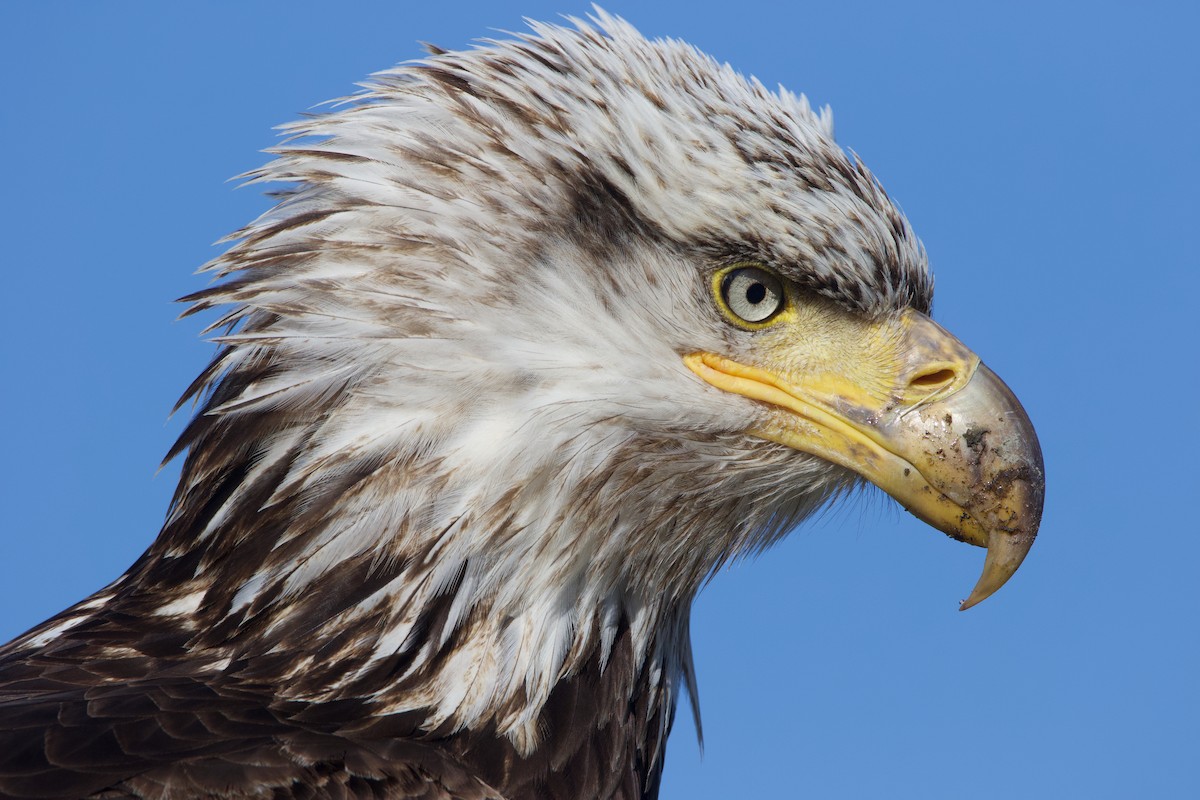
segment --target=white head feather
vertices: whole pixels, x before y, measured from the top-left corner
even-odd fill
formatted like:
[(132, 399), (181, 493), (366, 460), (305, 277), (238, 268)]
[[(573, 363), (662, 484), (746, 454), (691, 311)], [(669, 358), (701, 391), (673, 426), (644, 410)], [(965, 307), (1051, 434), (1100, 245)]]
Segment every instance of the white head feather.
[(691, 682), (687, 622), (691, 599), (709, 574), (728, 559), (771, 542), (854, 478), (824, 461), (741, 434), (754, 405), (706, 386), (682, 365), (681, 355), (698, 350), (735, 351), (739, 345), (710, 303), (711, 270), (742, 258), (771, 263), (806, 288), (868, 315), (929, 302), (931, 288), (923, 252), (904, 219), (865, 169), (834, 145), (830, 112), (814, 113), (803, 96), (772, 92), (679, 42), (646, 40), (623, 21), (599, 12), (574, 30), (534, 23), (532, 34), (390, 69), (332, 112), (289, 126), (289, 139), (251, 180), (291, 185), (274, 208), (235, 236), (236, 244), (207, 268), (221, 280), (191, 298), (197, 310), (226, 305), (219, 358), (191, 389), (205, 404), (179, 445), (189, 453), (173, 512), (160, 539), (129, 578), (166, 587), (161, 612), (196, 629), (214, 664), (228, 670), (254, 656), (287, 654), (277, 690), (285, 697), (312, 701), (364, 696), (380, 710), (418, 712), (426, 729), (494, 727), (527, 753), (539, 742), (538, 716), (554, 685), (591, 662), (607, 663), (620, 630), (632, 635), (633, 661), (669, 719), (679, 681)]

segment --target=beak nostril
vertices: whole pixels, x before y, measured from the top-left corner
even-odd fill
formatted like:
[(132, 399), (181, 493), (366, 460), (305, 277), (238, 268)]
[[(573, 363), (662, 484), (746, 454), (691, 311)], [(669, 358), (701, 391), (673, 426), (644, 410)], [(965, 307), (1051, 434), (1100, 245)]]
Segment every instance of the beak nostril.
[(955, 372), (950, 369), (943, 368), (929, 373), (923, 374), (913, 378), (910, 385), (916, 387), (932, 388), (951, 383), (955, 378)]

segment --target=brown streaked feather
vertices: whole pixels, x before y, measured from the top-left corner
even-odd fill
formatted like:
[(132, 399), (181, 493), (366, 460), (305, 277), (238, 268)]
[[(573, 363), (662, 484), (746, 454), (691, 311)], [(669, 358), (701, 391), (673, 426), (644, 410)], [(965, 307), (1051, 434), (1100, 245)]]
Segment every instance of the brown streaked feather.
[(345, 701), (324, 703), (264, 702), (272, 687), (218, 676), (175, 676), (181, 665), (165, 666), (158, 676), (117, 683), (106, 680), (126, 658), (62, 669), (63, 653), (0, 665), (7, 687), (0, 695), (5, 724), (0, 733), (0, 796), (16, 798), (73, 798), (261, 797), (265, 791), (278, 798), (428, 798), (432, 800), (573, 800), (582, 796), (634, 800), (655, 795), (661, 772), (659, 724), (652, 716), (663, 713), (660, 700), (633, 667), (632, 641), (626, 626), (603, 669), (593, 657), (587, 669), (556, 686), (544, 711), (545, 746), (525, 757), (493, 730), (450, 733), (420, 732), (416, 715), (373, 715), (368, 703)]

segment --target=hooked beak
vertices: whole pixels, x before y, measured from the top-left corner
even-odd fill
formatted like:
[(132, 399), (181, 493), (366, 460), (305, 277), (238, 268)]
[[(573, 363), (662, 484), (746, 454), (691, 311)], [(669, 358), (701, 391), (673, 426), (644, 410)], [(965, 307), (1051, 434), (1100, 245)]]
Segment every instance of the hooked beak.
[(708, 352), (685, 355), (685, 364), (702, 379), (718, 388), (767, 404), (770, 412), (753, 421), (747, 432), (812, 454), (849, 469), (887, 492), (918, 518), (954, 538), (988, 549), (982, 575), (960, 609), (968, 609), (997, 591), (1016, 571), (1034, 542), (1041, 516), (1044, 496), (1044, 469), (1039, 443), (1027, 414), (1008, 387), (963, 344), (923, 314), (911, 310), (876, 325), (889, 327), (874, 338), (887, 345), (866, 349), (860, 359), (841, 357), (815, 370), (810, 352), (799, 358), (794, 351), (812, 346), (794, 336), (768, 341), (762, 365), (750, 365)]

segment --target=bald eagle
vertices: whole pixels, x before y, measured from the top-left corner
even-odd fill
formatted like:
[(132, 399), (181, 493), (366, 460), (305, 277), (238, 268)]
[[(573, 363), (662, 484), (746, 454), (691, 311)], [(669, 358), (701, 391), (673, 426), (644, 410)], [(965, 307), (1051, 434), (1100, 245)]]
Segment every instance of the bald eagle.
[(0, 795), (27, 798), (652, 798), (658, 795), (665, 744), (680, 693), (694, 690), (688, 623), (693, 597), (719, 564), (770, 545), (821, 505), (869, 481), (944, 534), (988, 549), (983, 574), (964, 607), (991, 595), (1017, 568), (1037, 533), (1044, 483), (1039, 445), (1022, 406), (978, 357), (929, 318), (933, 289), (924, 251), (907, 221), (862, 163), (835, 146), (829, 111), (815, 112), (802, 95), (770, 91), (680, 42), (646, 40), (624, 21), (602, 13), (455, 53), (432, 48), (427, 58), (382, 72), (348, 102), (296, 124), (251, 181), (284, 184), (274, 208), (235, 234), (231, 248), (207, 267), (216, 280), (188, 298), (192, 312), (218, 308), (215, 359), (185, 392), (200, 408), (168, 457), (184, 456), (180, 481), (159, 537), (114, 583), (0, 649)]

